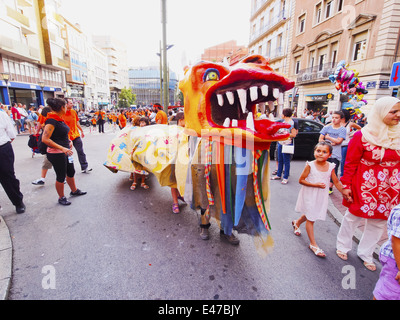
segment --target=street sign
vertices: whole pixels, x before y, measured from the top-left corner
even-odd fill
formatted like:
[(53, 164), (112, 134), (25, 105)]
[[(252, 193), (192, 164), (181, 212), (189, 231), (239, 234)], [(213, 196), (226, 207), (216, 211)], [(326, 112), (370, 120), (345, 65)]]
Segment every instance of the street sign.
[(397, 62), (393, 64), (390, 80), (390, 82), (389, 86), (392, 87), (399, 87), (400, 85), (400, 62)]

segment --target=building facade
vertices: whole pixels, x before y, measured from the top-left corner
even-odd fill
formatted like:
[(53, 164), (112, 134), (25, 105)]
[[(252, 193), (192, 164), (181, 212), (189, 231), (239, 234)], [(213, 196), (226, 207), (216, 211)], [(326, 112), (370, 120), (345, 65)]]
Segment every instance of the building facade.
[(108, 35), (103, 36), (92, 36), (92, 39), (95, 46), (99, 48), (107, 55), (108, 61), (108, 65), (110, 96), (111, 104), (116, 107), (119, 95), (122, 89), (129, 87), (128, 64), (127, 53), (127, 49), (124, 43), (113, 37)]
[(217, 45), (212, 47), (206, 48), (201, 56), (201, 60), (205, 61), (216, 62), (223, 62), (226, 57), (229, 61), (231, 57), (237, 61), (237, 56), (242, 56), (247, 55), (247, 48), (242, 45), (237, 45), (237, 43), (234, 39)]
[[(293, 30), (293, 16), (295, 0), (251, 0), (251, 8), (249, 50), (250, 54), (259, 54), (269, 59), (270, 65), (276, 72), (289, 76), (289, 62), (288, 58), (291, 45)], [(277, 105), (277, 101), (271, 109), (276, 116), (280, 113), (284, 105), (288, 103), (289, 93), (285, 93), (284, 104)], [(259, 107), (264, 110), (264, 104)]]
[(0, 102), (10, 105), (13, 101), (24, 104), (28, 107), (43, 105), (48, 97), (63, 97), (66, 84), (65, 77), (65, 72), (68, 68), (68, 63), (64, 60), (65, 40), (62, 17), (58, 14), (59, 1), (55, 0), (0, 0)]
[[(161, 75), (159, 67), (144, 67), (140, 68), (131, 68), (129, 71), (129, 85), (133, 92), (136, 96), (136, 104), (140, 106), (152, 105), (159, 102), (162, 106), (163, 97), (160, 89), (161, 85)], [(175, 105), (175, 99), (177, 91), (178, 83), (177, 75), (171, 71), (169, 73), (169, 101), (171, 106)]]
[(339, 61), (345, 60), (349, 70), (355, 70), (360, 80), (366, 87), (368, 93), (365, 97), (369, 104), (362, 109), (367, 112), (377, 99), (384, 96), (393, 94), (393, 89), (388, 87), (392, 66), (397, 59), (399, 42), (400, 18), (400, 1), (394, 0), (373, 1), (369, 0), (325, 0), (301, 1), (297, 0), (295, 5), (294, 18), (293, 39), (289, 55), (290, 67), (289, 76), (297, 81), (298, 95), (294, 100), (299, 116), (305, 108), (310, 110), (321, 111), (339, 110), (349, 106), (349, 95), (336, 92), (335, 85), (327, 78), (334, 72)]

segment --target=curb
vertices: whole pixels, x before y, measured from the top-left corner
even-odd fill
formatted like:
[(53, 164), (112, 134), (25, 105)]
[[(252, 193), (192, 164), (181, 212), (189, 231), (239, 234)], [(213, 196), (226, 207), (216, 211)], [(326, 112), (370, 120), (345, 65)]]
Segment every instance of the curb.
[(0, 216), (0, 300), (7, 300), (8, 296), (8, 292), (10, 287), (11, 282), (12, 270), (12, 243), (10, 235), (9, 230), (2, 216)]
[[(329, 197), (328, 211), (328, 215), (333, 219), (336, 224), (340, 227), (343, 219), (343, 215), (335, 206), (330, 198)], [(359, 244), (362, 234), (361, 230), (356, 229), (354, 234), (353, 237), (353, 241)], [(378, 260), (379, 260), (380, 247), (381, 246), (377, 245), (374, 251), (373, 257)]]

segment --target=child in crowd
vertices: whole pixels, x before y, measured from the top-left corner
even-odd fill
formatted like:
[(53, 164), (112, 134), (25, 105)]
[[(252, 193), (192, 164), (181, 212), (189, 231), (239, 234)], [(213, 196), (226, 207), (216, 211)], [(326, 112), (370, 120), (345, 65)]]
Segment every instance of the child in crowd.
[(92, 128), (93, 127), (93, 132), (96, 131), (97, 122), (95, 117), (94, 116), (91, 120), (92, 123), (92, 127), (91, 127), (90, 128), (90, 132), (92, 132)]
[(382, 270), (374, 291), (374, 300), (400, 300), (400, 205), (397, 205), (392, 211), (389, 217), (387, 226), (388, 234), (388, 241), (381, 247), (379, 259), (382, 265)]
[(315, 147), (314, 152), (315, 160), (311, 162), (307, 162), (304, 170), (300, 177), (299, 182), (302, 186), (297, 199), (295, 210), (303, 215), (297, 220), (292, 221), (292, 225), (294, 229), (294, 233), (297, 237), (301, 235), (300, 226), (303, 222), (306, 222), (306, 229), (310, 242), (309, 247), (317, 257), (326, 257), (325, 253), (319, 247), (316, 242), (314, 235), (314, 224), (316, 220), (325, 220), (328, 206), (330, 179), (340, 192), (344, 192), (342, 186), (334, 170), (336, 164), (326, 161), (331, 157), (333, 148), (329, 142), (325, 141), (320, 141)]
[[(134, 181), (129, 189), (133, 191), (137, 189), (138, 180), (141, 180), (141, 187), (147, 190), (149, 187), (145, 182), (146, 176), (150, 175), (147, 171), (142, 168), (135, 168), (133, 179), (133, 181)], [(139, 126), (142, 127), (149, 125), (150, 123), (149, 119), (146, 117), (141, 117), (139, 122)]]

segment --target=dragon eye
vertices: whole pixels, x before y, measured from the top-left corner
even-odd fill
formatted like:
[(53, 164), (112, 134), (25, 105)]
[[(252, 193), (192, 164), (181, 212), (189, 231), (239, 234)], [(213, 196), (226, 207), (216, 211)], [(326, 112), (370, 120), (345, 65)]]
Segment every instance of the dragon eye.
[(208, 69), (205, 73), (203, 78), (203, 82), (212, 81), (219, 81), (220, 79), (220, 75), (218, 70), (216, 69)]

